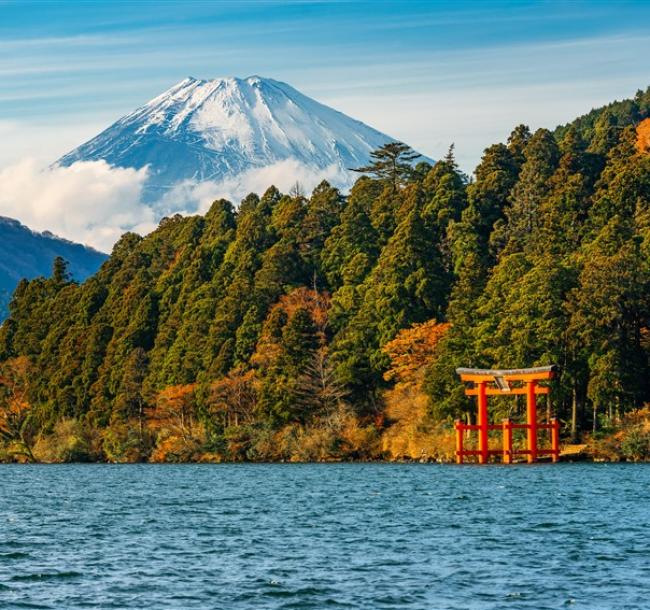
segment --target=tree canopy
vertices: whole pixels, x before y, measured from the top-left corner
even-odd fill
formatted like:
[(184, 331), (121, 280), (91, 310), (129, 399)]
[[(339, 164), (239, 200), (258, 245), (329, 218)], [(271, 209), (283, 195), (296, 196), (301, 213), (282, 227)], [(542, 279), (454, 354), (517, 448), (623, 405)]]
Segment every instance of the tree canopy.
[[(225, 200), (216, 200), (205, 216), (169, 217), (149, 236), (123, 235), (98, 273), (80, 285), (71, 280), (64, 260), (56, 259), (51, 277), (21, 282), (12, 297), (9, 317), (0, 330), (0, 445), (27, 460), (36, 442), (78, 425), (91, 432), (87, 455), (113, 460), (154, 459), (181, 460), (209, 454), (224, 459), (266, 459), (279, 446), (293, 446), (297, 456), (361, 456), (380, 430), (386, 389), (414, 378), (427, 394), (429, 417), (441, 421), (467, 413), (469, 405), (454, 371), (457, 366), (512, 367), (560, 364), (562, 373), (552, 398), (569, 435), (594, 430), (650, 400), (650, 155), (646, 146), (650, 105), (647, 91), (552, 131), (516, 126), (507, 142), (487, 147), (471, 181), (458, 168), (452, 151), (434, 166), (412, 164), (418, 155), (402, 143), (392, 141), (375, 152), (348, 196), (324, 181), (307, 197), (298, 188), (288, 195), (271, 186), (262, 196), (250, 194), (237, 207)], [(311, 425), (321, 444), (302, 436)]]

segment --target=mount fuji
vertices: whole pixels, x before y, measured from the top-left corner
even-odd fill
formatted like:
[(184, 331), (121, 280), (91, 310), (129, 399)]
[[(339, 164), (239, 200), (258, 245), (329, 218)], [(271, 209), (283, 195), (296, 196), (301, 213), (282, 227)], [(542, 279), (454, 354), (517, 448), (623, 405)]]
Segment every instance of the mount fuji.
[(236, 179), (248, 173), (290, 161), (316, 180), (326, 178), (339, 187), (348, 188), (355, 178), (349, 169), (367, 164), (371, 151), (395, 139), (304, 95), (289, 85), (272, 79), (251, 76), (243, 79), (233, 77), (210, 80), (187, 78), (136, 110), (120, 119), (94, 138), (59, 159), (57, 165), (68, 166), (78, 161), (105, 161), (112, 166), (140, 169), (147, 166), (148, 176), (144, 197), (152, 202), (176, 185), (186, 182), (201, 183)]

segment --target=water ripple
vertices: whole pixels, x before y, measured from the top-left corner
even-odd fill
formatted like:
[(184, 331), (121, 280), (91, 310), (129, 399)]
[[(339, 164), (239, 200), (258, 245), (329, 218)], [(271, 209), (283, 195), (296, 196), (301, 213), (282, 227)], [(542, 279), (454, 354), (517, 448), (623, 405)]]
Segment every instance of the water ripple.
[(585, 610), (647, 610), (650, 587), (646, 566), (650, 551), (650, 468), (642, 465), (574, 465), (465, 468), (436, 465), (344, 464), (336, 465), (0, 466), (0, 608), (92, 608), (267, 610), (341, 609), (486, 610), (556, 610), (563, 607)]

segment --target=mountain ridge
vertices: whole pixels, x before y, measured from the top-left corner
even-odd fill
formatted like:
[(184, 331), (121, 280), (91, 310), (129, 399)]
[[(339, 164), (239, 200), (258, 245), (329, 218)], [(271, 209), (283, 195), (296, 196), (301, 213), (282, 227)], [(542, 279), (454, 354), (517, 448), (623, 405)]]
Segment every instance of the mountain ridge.
[(88, 246), (59, 237), (48, 231), (38, 232), (24, 225), (20, 221), (0, 215), (0, 322), (6, 317), (11, 296), (19, 281), (24, 278), (31, 279), (41, 276), (49, 276), (55, 257), (60, 256), (69, 262), (69, 270), (75, 279), (81, 281), (93, 274), (108, 257), (108, 255)]

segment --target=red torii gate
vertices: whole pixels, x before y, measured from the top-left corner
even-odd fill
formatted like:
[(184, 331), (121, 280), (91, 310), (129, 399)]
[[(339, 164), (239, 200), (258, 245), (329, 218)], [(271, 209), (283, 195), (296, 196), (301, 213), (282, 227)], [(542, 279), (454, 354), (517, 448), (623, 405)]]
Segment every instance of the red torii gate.
[[(462, 464), (465, 457), (477, 455), (480, 464), (487, 464), (490, 455), (501, 455), (503, 463), (511, 464), (515, 455), (526, 455), (529, 463), (536, 462), (539, 455), (550, 455), (554, 463), (559, 460), (559, 422), (555, 417), (547, 424), (538, 424), (536, 395), (549, 393), (550, 387), (537, 385), (539, 381), (550, 380), (555, 376), (558, 368), (554, 365), (524, 369), (500, 370), (459, 368), (456, 372), (463, 382), (472, 382), (473, 386), (465, 390), (466, 395), (477, 396), (477, 421), (476, 425), (464, 424), (459, 420), (456, 421), (456, 463)], [(527, 409), (527, 420), (525, 424), (515, 424), (508, 417), (500, 424), (489, 424), (487, 399), (488, 395), (522, 395), (526, 395)], [(528, 432), (526, 450), (513, 450), (512, 429), (524, 429)], [(490, 430), (503, 430), (503, 444), (501, 449), (489, 449), (488, 434)], [(473, 450), (464, 449), (463, 437), (464, 431), (478, 431), (478, 449)], [(538, 448), (538, 432), (541, 429), (551, 430), (551, 449), (542, 449)], [(511, 386), (511, 381), (518, 385)]]

